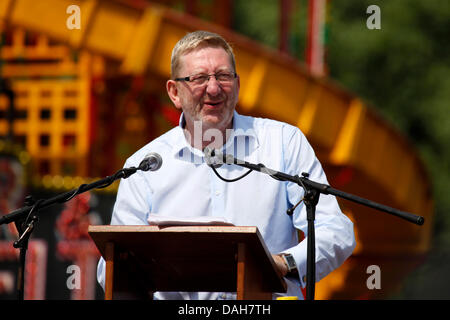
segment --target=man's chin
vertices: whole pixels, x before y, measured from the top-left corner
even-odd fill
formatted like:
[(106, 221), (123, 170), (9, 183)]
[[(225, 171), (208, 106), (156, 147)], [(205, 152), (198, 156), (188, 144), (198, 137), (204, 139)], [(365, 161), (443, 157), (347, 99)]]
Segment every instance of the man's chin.
[(231, 119), (231, 117), (228, 121), (228, 119), (225, 120), (223, 115), (206, 115), (202, 117), (202, 126), (205, 128), (215, 128), (222, 129), (230, 127)]

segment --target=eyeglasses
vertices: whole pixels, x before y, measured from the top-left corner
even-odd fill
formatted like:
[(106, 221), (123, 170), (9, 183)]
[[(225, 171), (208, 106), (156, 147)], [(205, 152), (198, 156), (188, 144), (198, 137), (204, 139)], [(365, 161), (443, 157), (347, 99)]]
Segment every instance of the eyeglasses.
[(173, 80), (178, 81), (184, 81), (192, 83), (192, 85), (197, 86), (201, 86), (207, 84), (211, 76), (215, 77), (216, 81), (223, 85), (228, 85), (232, 83), (233, 81), (237, 76), (237, 75), (234, 71), (233, 73), (227, 72), (218, 72), (220, 73), (210, 74), (199, 74), (186, 77), (176, 78)]

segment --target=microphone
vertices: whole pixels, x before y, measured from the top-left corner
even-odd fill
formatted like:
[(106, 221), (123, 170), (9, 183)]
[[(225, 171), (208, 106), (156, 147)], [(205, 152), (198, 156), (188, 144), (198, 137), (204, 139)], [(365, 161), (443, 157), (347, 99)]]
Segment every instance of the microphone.
[(162, 164), (162, 159), (161, 157), (158, 153), (152, 152), (148, 154), (144, 158), (139, 165), (138, 169), (144, 171), (155, 171), (159, 169), (160, 168)]
[(214, 149), (207, 147), (206, 146), (203, 150), (205, 157), (206, 164), (210, 167), (214, 168), (218, 168), (222, 166), (223, 165), (223, 161), (224, 160), (220, 159), (220, 154), (221, 153), (217, 154), (218, 152)]
[(215, 150), (211, 148), (207, 147), (206, 146), (203, 150), (204, 155), (205, 153), (205, 158), (207, 161), (211, 159), (211, 157), (214, 157), (215, 155)]

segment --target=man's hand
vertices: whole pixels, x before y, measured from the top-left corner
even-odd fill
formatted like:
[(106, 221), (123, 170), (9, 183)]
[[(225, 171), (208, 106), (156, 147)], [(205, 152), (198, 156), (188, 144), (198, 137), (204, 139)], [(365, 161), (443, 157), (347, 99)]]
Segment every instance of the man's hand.
[(284, 278), (288, 272), (289, 271), (287, 266), (283, 258), (279, 255), (273, 254), (272, 256), (274, 260), (278, 270)]

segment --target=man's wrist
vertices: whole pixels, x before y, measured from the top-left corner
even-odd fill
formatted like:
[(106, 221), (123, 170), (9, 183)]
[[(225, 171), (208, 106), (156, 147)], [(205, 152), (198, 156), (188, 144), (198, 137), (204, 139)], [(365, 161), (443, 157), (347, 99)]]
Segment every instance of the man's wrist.
[(286, 266), (287, 270), (286, 276), (291, 276), (298, 275), (298, 269), (295, 260), (291, 254), (289, 253), (282, 253), (280, 255), (284, 262)]

